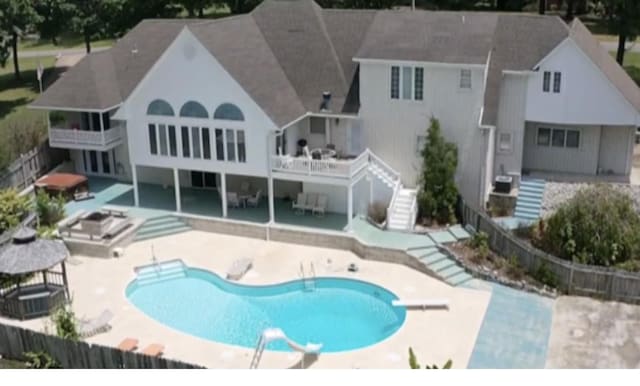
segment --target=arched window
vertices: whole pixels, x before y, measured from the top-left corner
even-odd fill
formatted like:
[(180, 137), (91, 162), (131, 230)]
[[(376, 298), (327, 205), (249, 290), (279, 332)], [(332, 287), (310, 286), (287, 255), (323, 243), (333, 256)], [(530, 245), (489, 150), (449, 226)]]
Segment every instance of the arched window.
[(216, 109), (214, 115), (214, 119), (218, 119), (238, 121), (244, 121), (244, 116), (242, 112), (236, 105), (229, 103), (223, 103)]
[(174, 111), (170, 104), (165, 101), (160, 99), (156, 99), (150, 103), (147, 110), (147, 114), (150, 115), (173, 116), (174, 115)]
[(180, 110), (180, 116), (183, 117), (206, 118), (210, 117), (209, 116), (207, 111), (200, 103), (193, 101), (189, 101), (184, 104)]

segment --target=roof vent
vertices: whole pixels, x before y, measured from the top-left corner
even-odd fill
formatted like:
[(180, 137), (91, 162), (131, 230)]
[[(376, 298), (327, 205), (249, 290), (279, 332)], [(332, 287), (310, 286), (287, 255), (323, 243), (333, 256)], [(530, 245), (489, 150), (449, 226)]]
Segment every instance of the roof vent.
[(331, 92), (329, 91), (324, 91), (322, 95), (322, 102), (320, 108), (321, 111), (330, 111)]

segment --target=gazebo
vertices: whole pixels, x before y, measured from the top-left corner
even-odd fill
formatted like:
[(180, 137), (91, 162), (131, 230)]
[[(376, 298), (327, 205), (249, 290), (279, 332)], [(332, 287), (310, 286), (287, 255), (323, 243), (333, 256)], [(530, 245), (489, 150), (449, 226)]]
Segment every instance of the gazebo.
[[(65, 259), (69, 256), (69, 252), (64, 244), (60, 241), (37, 238), (36, 232), (31, 228), (23, 227), (12, 235), (12, 242), (0, 248), (0, 277), (4, 277), (0, 282), (0, 315), (23, 320), (48, 315), (58, 307), (65, 304), (69, 300), (68, 284), (65, 265)], [(59, 266), (59, 270), (53, 269)]]

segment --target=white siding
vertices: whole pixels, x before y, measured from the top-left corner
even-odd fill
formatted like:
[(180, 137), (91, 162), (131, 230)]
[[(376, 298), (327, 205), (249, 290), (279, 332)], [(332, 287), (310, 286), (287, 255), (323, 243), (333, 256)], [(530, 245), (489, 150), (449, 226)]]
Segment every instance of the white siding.
[(633, 139), (634, 129), (627, 127), (616, 127), (606, 126), (602, 128), (601, 133), (598, 170), (605, 174), (611, 174), (622, 175), (629, 174), (628, 164), (632, 156), (630, 150), (629, 143), (633, 143)]
[[(640, 124), (639, 114), (580, 49), (569, 39), (556, 48), (541, 64), (538, 70), (529, 77), (527, 97), (526, 121), (550, 122), (562, 124), (588, 124), (635, 125)], [(560, 93), (553, 93), (553, 75), (554, 71), (560, 71), (562, 76)], [(543, 75), (545, 71), (551, 71), (551, 92), (543, 92)]]
[[(267, 140), (269, 131), (277, 129), (268, 117), (219, 63), (197, 40), (185, 27), (126, 102), (122, 110), (127, 118), (128, 136), (131, 160), (135, 164), (188, 170), (221, 171), (235, 174), (267, 176)], [(210, 128), (212, 138), (212, 152), (215, 148), (214, 129), (235, 127), (245, 129), (246, 153), (247, 163), (217, 161), (214, 154), (211, 160), (187, 158), (181, 157), (181, 140), (179, 130), (180, 122)], [(192, 100), (198, 102), (208, 110), (210, 119), (175, 119), (177, 126), (178, 157), (151, 155), (149, 149), (147, 123), (152, 122), (163, 123), (163, 117), (147, 117), (146, 112), (149, 103), (156, 99), (163, 99), (170, 103), (177, 115), (183, 103)], [(245, 118), (245, 122), (232, 122), (214, 121), (212, 117), (215, 108), (223, 103), (233, 103), (241, 109)], [(273, 147), (269, 147), (269, 152), (273, 151)]]
[(485, 154), (482, 154), (482, 138), (478, 125), (478, 119), (483, 97), (483, 67), (472, 66), (472, 90), (463, 90), (459, 88), (460, 67), (424, 64), (424, 101), (390, 99), (390, 75), (392, 63), (372, 62), (363, 62), (360, 66), (360, 114), (363, 126), (363, 143), (400, 173), (405, 186), (415, 186), (421, 165), (420, 155), (417, 151), (417, 135), (425, 135), (431, 115), (440, 121), (443, 134), (447, 140), (456, 143), (458, 147), (459, 164), (456, 179), (462, 195), (466, 198), (477, 201), (480, 194), (481, 176), (481, 167), (485, 160)]
[[(527, 122), (526, 127), (524, 145), (524, 150), (523, 169), (550, 172), (573, 173), (595, 175), (597, 171), (601, 126), (569, 126), (542, 124)], [(539, 146), (536, 144), (537, 128), (541, 125), (545, 127), (560, 128), (574, 128), (580, 130), (580, 141), (579, 148), (575, 149), (571, 148), (563, 148), (548, 146)]]
[[(522, 168), (523, 147), (527, 90), (527, 77), (507, 74), (503, 76), (500, 91), (500, 95), (497, 125), (497, 131), (495, 134), (495, 150), (494, 175), (507, 174), (511, 172), (520, 173)], [(510, 151), (500, 151), (498, 142), (501, 133), (506, 133), (511, 134), (512, 143), (512, 147)]]

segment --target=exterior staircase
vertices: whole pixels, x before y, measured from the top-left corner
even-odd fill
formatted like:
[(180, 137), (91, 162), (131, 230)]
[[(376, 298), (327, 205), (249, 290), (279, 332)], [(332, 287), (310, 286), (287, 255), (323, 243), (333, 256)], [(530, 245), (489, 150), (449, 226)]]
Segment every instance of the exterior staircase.
[(138, 230), (136, 235), (133, 241), (140, 241), (158, 237), (170, 235), (187, 231), (193, 229), (185, 223), (179, 217), (171, 215), (167, 215), (148, 219)]
[(434, 246), (429, 246), (427, 247), (410, 249), (406, 252), (417, 259), (428, 268), (452, 286), (459, 286), (473, 279), (471, 275), (465, 271), (465, 269), (454, 260), (444, 253), (438, 248)]
[(396, 197), (392, 201), (388, 215), (388, 229), (402, 231), (412, 231), (415, 221), (417, 206), (416, 197), (417, 191), (414, 189), (405, 189), (400, 187)]
[(545, 180), (537, 179), (523, 179), (520, 184), (520, 186), (514, 214), (514, 218), (527, 222), (531, 222), (540, 218), (540, 213), (545, 187)]
[(377, 178), (389, 188), (393, 189), (395, 184), (394, 176), (391, 175), (381, 167), (381, 165), (370, 161), (368, 168), (369, 173)]

